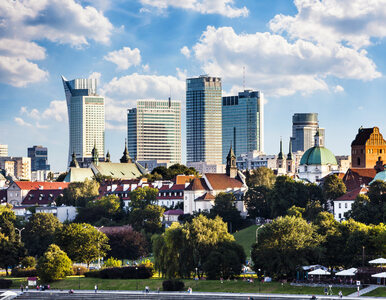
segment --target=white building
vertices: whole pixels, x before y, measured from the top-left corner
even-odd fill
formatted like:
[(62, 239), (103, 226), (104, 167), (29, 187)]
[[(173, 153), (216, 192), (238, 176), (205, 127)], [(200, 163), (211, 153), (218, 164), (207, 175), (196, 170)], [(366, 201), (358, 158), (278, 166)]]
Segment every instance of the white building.
[(0, 157), (8, 157), (8, 145), (4, 144), (0, 144)]
[(77, 210), (76, 207), (72, 206), (48, 206), (46, 207), (37, 207), (36, 209), (36, 213), (50, 213), (57, 217), (60, 222), (70, 221), (74, 220), (77, 214)]
[(277, 156), (275, 155), (267, 155), (262, 152), (255, 150), (250, 152), (242, 154), (237, 158), (236, 164), (238, 169), (241, 170), (250, 170), (262, 167), (266, 167), (271, 169), (275, 169), (276, 167)]
[(206, 162), (202, 161), (200, 162), (189, 162), (187, 163), (187, 167), (192, 167), (196, 169), (200, 174), (211, 173), (225, 173), (225, 164), (216, 163), (212, 162)]
[(27, 157), (0, 157), (0, 169), (4, 169), (6, 171), (7, 175), (9, 174), (15, 177), (20, 180), (31, 180), (31, 158)]
[(162, 167), (168, 168), (176, 163), (173, 163), (168, 160), (144, 160), (142, 161), (138, 161), (138, 163), (142, 165), (144, 168), (150, 172), (151, 172), (157, 167), (164, 166)]
[(158, 160), (168, 161), (172, 163), (181, 163), (182, 156), (181, 143), (181, 102), (174, 100), (165, 100), (145, 99), (136, 101), (136, 107), (128, 110), (127, 120), (128, 138), (128, 151), (132, 157), (139, 161)]
[(337, 221), (344, 221), (345, 219), (344, 214), (349, 211), (351, 210), (352, 206), (355, 201), (356, 197), (361, 194), (365, 194), (369, 191), (366, 187), (362, 186), (362, 187), (357, 188), (345, 194), (333, 201), (333, 205), (334, 217)]
[(97, 79), (76, 79), (69, 81), (62, 76), (62, 78), (67, 104), (69, 124), (69, 148), (68, 163), (70, 163), (72, 154), (74, 152), (78, 161), (82, 165), (87, 166), (91, 163), (92, 155), (92, 150), (95, 146), (102, 160), (104, 159), (105, 147), (105, 110), (104, 97), (97, 95)]

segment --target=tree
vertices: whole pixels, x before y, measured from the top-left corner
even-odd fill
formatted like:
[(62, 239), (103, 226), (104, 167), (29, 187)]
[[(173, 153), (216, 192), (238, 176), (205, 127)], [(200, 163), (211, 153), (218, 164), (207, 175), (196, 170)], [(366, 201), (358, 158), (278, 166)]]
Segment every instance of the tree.
[(47, 249), (43, 256), (39, 259), (37, 267), (37, 272), (40, 279), (44, 282), (51, 282), (57, 280), (63, 279), (67, 276), (72, 275), (73, 271), (72, 267), (72, 263), (67, 254), (63, 251), (55, 244), (51, 244)]
[(134, 231), (131, 226), (127, 226), (123, 227), (118, 227), (114, 230), (105, 233), (109, 239), (109, 244), (111, 249), (106, 256), (114, 257), (120, 259), (126, 259), (135, 260), (141, 257), (145, 257), (148, 252), (147, 250), (148, 244), (144, 236), (140, 232)]
[(104, 267), (108, 268), (117, 267), (121, 267), (122, 265), (122, 261), (114, 258), (115, 257), (111, 257), (107, 259), (104, 263)]
[(23, 268), (34, 268), (36, 265), (36, 261), (35, 257), (31, 256), (27, 256), (25, 257), (21, 260), (21, 264)]
[(294, 216), (298, 218), (302, 218), (305, 211), (305, 209), (300, 207), (297, 207), (294, 205), (287, 210), (287, 215), (290, 216)]
[(23, 240), (28, 251), (29, 255), (41, 257), (46, 250), (47, 250), (48, 246), (54, 242), (56, 232), (62, 228), (62, 224), (53, 214), (47, 213), (34, 213), (29, 219), (28, 223), (27, 223), (23, 232)]
[(276, 180), (276, 176), (272, 170), (268, 168), (264, 167), (260, 167), (251, 171), (251, 174), (248, 174), (247, 179), (247, 184), (249, 188), (260, 186), (264, 186), (268, 188), (272, 188)]
[(264, 226), (259, 232), (259, 238), (258, 243), (254, 244), (252, 250), (252, 259), (254, 263), (254, 268), (256, 272), (260, 269), (277, 278), (285, 277), (290, 278), (294, 278), (296, 270), (299, 266), (317, 263), (321, 253), (319, 246), (322, 237), (316, 233), (316, 227), (308, 223), (304, 219), (294, 216), (278, 217), (270, 224)]
[(350, 219), (351, 218), (359, 222), (362, 222), (367, 224), (371, 223), (374, 219), (374, 216), (377, 214), (371, 204), (370, 198), (367, 195), (363, 194), (359, 194), (352, 205), (351, 210), (347, 211), (344, 215), (346, 219)]
[(161, 221), (163, 214), (165, 210), (164, 208), (157, 205), (147, 205), (144, 209), (140, 208), (135, 208), (130, 212), (129, 217), (129, 222), (135, 230), (139, 231), (143, 230), (147, 233), (151, 233), (153, 234), (161, 231), (162, 227), (162, 223)]
[(184, 165), (180, 164), (174, 164), (168, 168), (161, 166), (154, 168), (151, 173), (152, 175), (156, 175), (156, 174), (162, 177), (162, 179), (166, 180), (170, 180), (174, 178), (178, 175), (193, 175), (198, 176), (198, 172), (192, 167), (189, 168)]
[(130, 193), (130, 207), (133, 209), (138, 208), (143, 209), (148, 205), (154, 204), (156, 202), (158, 193), (158, 189), (149, 187), (145, 187), (141, 188), (138, 188), (131, 192)]
[(270, 218), (271, 214), (269, 199), (269, 193), (272, 191), (268, 187), (264, 186), (256, 186), (254, 187), (250, 187), (246, 193), (244, 197), (244, 201), (247, 208), (249, 217), (254, 218), (258, 217), (265, 218)]
[(331, 175), (326, 177), (323, 183), (323, 192), (326, 199), (330, 200), (334, 200), (343, 195), (346, 193), (346, 187), (342, 179), (335, 175)]
[(110, 248), (108, 244), (108, 239), (106, 235), (87, 223), (73, 223), (63, 227), (57, 236), (57, 243), (68, 255), (73, 261), (80, 262), (85, 262), (88, 267), (90, 263), (100, 257), (104, 257)]
[(236, 198), (233, 193), (228, 193), (222, 192), (217, 194), (215, 198), (215, 202), (213, 207), (210, 211), (210, 217), (213, 218), (219, 215), (228, 225), (230, 233), (236, 231), (243, 227), (244, 221), (235, 205), (236, 201)]
[(67, 188), (63, 190), (63, 197), (57, 199), (57, 205), (63, 205), (61, 204), (83, 207), (85, 207), (88, 202), (92, 200), (99, 195), (99, 185), (98, 181), (85, 179), (85, 182), (73, 182), (69, 184)]
[[(58, 177), (57, 176), (56, 182), (63, 182), (68, 173), (66, 172), (61, 173)], [(52, 174), (51, 172), (48, 174)]]
[(107, 195), (109, 196), (104, 196), (98, 199), (92, 200), (87, 203), (85, 208), (78, 208), (78, 214), (76, 218), (76, 222), (84, 222), (91, 223), (95, 224), (95, 222), (99, 221), (103, 218), (110, 220), (115, 219), (122, 210), (122, 205), (121, 201), (118, 196), (114, 195)]

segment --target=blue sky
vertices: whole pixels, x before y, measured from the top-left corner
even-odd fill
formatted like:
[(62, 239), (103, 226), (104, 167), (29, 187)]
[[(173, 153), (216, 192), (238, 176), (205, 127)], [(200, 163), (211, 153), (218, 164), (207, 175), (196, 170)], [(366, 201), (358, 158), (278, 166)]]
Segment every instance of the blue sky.
[[(298, 112), (319, 112), (320, 126), (326, 128), (326, 146), (337, 155), (350, 154), (350, 144), (360, 126), (368, 127), (377, 126), (386, 136), (386, 92), (385, 72), (386, 0), (362, 1), (318, 0), (233, 0), (90, 0), (86, 1), (64, 0), (41, 0), (21, 1), (6, 0), (0, 3), (0, 143), (9, 145), (9, 154), (15, 156), (27, 155), (27, 147), (38, 144), (49, 147), (49, 161), (54, 171), (64, 171), (66, 167), (68, 140), (67, 110), (60, 74), (68, 78), (99, 77), (99, 92), (106, 97), (106, 146), (115, 161), (121, 156), (126, 134), (126, 111), (136, 99), (149, 98), (167, 99), (171, 85), (173, 98), (185, 101), (185, 79), (203, 74), (223, 77), (223, 95), (235, 94), (243, 88), (243, 65), (246, 70), (246, 88), (261, 90), (265, 95), (265, 153), (277, 153), (281, 135), (286, 145), (291, 134), (292, 114)], [(183, 140), (185, 144), (185, 123), (183, 114)]]

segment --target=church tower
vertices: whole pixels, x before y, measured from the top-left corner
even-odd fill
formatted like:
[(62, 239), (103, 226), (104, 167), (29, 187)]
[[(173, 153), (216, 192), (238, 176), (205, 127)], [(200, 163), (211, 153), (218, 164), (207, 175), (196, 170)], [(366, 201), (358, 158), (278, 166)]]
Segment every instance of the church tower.
[(132, 160), (129, 154), (127, 146), (127, 142), (125, 140), (125, 148), (123, 154), (123, 155), (120, 160), (121, 163), (132, 163)]
[(236, 161), (236, 157), (233, 150), (232, 146), (231, 146), (227, 157), (226, 168), (226, 173), (230, 178), (234, 178), (236, 177), (238, 173), (237, 170)]
[(292, 149), (292, 139), (290, 139), (289, 144), (289, 151), (287, 155), (287, 162), (286, 160), (287, 167), (287, 171), (286, 169), (287, 174), (291, 174), (295, 173), (295, 162), (293, 158)]
[(285, 168), (285, 158), (283, 154), (282, 147), (282, 139), (280, 139), (280, 151), (277, 158), (277, 168), (280, 169)]

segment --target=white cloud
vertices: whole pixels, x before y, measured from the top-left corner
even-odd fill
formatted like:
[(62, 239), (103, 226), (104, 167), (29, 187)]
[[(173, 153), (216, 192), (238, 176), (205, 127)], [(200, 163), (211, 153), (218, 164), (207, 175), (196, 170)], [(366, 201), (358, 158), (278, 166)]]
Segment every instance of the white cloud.
[(126, 70), (132, 66), (132, 64), (136, 66), (140, 64), (141, 60), (140, 50), (138, 48), (132, 49), (128, 47), (124, 47), (120, 50), (109, 52), (105, 57), (104, 55), (104, 59), (113, 63), (117, 65), (117, 69), (120, 70)]
[(180, 52), (186, 57), (189, 58), (190, 56), (190, 51), (188, 47), (187, 46), (183, 46), (185, 47), (181, 48)]
[(258, 32), (253, 34), (238, 34), (230, 27), (215, 28), (209, 25), (198, 42), (193, 48), (195, 58), (200, 62), (205, 73), (224, 78), (224, 81), (233, 85), (241, 85), (243, 76), (242, 66), (246, 66), (246, 77), (248, 85), (253, 88), (263, 90), (268, 96), (277, 96), (290, 95), (297, 92), (310, 93), (319, 90), (328, 90), (329, 88), (324, 79), (328, 76), (352, 79), (371, 80), (380, 76), (373, 61), (366, 56), (367, 52), (363, 50), (359, 51), (338, 44), (331, 46), (316, 44), (309, 41), (299, 40), (292, 42), (287, 41), (284, 37), (266, 32), (262, 33)]
[(33, 125), (29, 123), (24, 121), (22, 118), (16, 117), (15, 116), (14, 120), (18, 125), (23, 126), (30, 127)]
[(29, 83), (38, 82), (45, 79), (48, 75), (47, 71), (41, 69), (33, 60), (40, 60), (45, 59), (45, 49), (35, 43), (40, 40), (47, 40), (58, 43), (67, 43), (77, 47), (87, 45), (89, 40), (93, 40), (100, 43), (108, 43), (113, 30), (113, 26), (108, 19), (104, 16), (102, 12), (90, 6), (83, 7), (74, 0), (36, 0), (32, 1), (0, 1), (0, 82), (6, 83), (18, 87), (24, 86)]
[(41, 113), (42, 118), (47, 120), (52, 119), (56, 120), (58, 122), (63, 122), (67, 121), (68, 116), (67, 113), (67, 106), (66, 101), (58, 100), (53, 100), (52, 102), (51, 100), (49, 107), (43, 111), (42, 115)]
[(160, 10), (163, 10), (170, 6), (172, 7), (195, 11), (204, 14), (219, 14), (228, 17), (232, 18), (239, 17), (244, 17), (248, 16), (249, 11), (245, 6), (241, 8), (234, 7), (234, 0), (176, 0), (141, 0), (141, 3), (148, 6), (154, 7)]
[(99, 83), (102, 76), (103, 75), (99, 72), (92, 72), (89, 76), (90, 79), (97, 79), (98, 84)]
[(341, 86), (340, 85), (336, 85), (334, 88), (334, 92), (337, 93), (339, 93), (344, 92), (344, 88)]
[(366, 1), (360, 0), (352, 0), (348, 1), (336, 0), (295, 0), (294, 3), (296, 5), (298, 12), (295, 16), (277, 15), (270, 23), (271, 30), (276, 33), (287, 32), (291, 38), (299, 38), (318, 42), (324, 44), (339, 43), (346, 42), (356, 48), (366, 46), (371, 43), (371, 37), (382, 38), (386, 36), (386, 0), (370, 0)]

